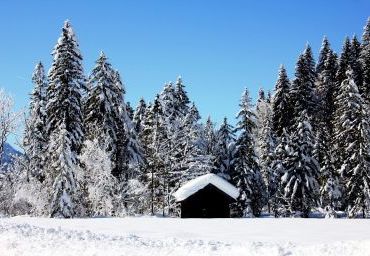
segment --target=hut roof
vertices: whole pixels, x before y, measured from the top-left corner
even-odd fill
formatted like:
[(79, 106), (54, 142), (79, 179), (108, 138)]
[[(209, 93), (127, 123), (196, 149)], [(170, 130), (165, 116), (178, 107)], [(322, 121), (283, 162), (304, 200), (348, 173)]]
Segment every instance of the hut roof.
[(177, 202), (178, 202), (182, 201), (186, 199), (190, 196), (194, 194), (208, 185), (211, 184), (213, 185), (231, 197), (235, 199), (239, 196), (239, 190), (234, 186), (228, 182), (224, 179), (215, 174), (206, 174), (201, 176), (200, 176), (186, 183), (177, 190), (174, 194), (174, 196)]

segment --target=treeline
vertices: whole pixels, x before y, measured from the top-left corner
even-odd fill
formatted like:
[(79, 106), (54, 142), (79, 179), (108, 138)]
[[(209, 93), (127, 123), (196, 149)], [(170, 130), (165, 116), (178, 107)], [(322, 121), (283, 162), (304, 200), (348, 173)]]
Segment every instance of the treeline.
[(32, 79), (34, 87), (31, 97), (30, 110), (26, 121), (23, 144), (25, 154), (17, 160), (11, 172), (3, 173), (0, 180), (1, 210), (7, 214), (26, 214), (68, 218), (78, 216), (121, 216), (137, 214), (160, 214), (174, 216), (178, 215), (178, 208), (172, 195), (185, 181), (209, 172), (216, 173), (240, 189), (240, 195), (233, 209), (233, 216), (259, 216), (263, 210), (278, 216), (297, 216), (308, 217), (311, 211), (318, 209), (333, 217), (340, 211), (346, 212), (348, 217), (368, 216), (370, 212), (370, 154), (369, 150), (370, 58), (370, 18), (365, 27), (361, 42), (355, 37), (345, 39), (342, 51), (339, 55), (331, 49), (328, 39), (324, 38), (317, 64), (309, 44), (297, 60), (294, 79), (289, 79), (285, 68), (281, 66), (273, 95), (260, 90), (256, 106), (252, 103), (247, 89), (243, 92), (235, 128), (225, 119), (217, 128), (209, 117), (203, 125), (196, 106), (189, 98), (181, 77), (174, 83), (167, 83), (153, 101), (140, 100), (135, 110), (124, 100), (125, 90), (119, 74), (111, 65), (107, 57), (102, 52), (87, 79), (84, 74), (79, 46), (70, 23), (66, 22), (53, 52), (53, 62), (47, 76), (41, 63), (36, 66)]

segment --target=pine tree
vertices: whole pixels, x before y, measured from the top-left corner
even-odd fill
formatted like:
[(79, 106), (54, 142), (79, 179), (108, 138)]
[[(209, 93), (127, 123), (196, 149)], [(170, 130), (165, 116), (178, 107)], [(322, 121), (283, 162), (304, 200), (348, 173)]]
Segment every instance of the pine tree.
[(145, 115), (147, 107), (145, 100), (142, 98), (141, 98), (138, 105), (135, 110), (134, 113), (133, 118), (133, 122), (134, 128), (136, 133), (139, 134), (142, 132), (144, 119), (145, 119)]
[(248, 90), (245, 91), (242, 96), (240, 107), (240, 111), (237, 116), (239, 120), (237, 124), (236, 131), (240, 132), (236, 142), (236, 147), (234, 159), (232, 180), (239, 190), (240, 194), (237, 200), (236, 209), (239, 216), (247, 216), (251, 214), (255, 216), (259, 216), (264, 205), (265, 197), (264, 191), (265, 190), (257, 160), (256, 152), (254, 151), (255, 143), (253, 136), (253, 130), (256, 126), (255, 121), (255, 115), (252, 110), (251, 101)]
[(361, 48), (360, 59), (361, 68), (363, 72), (363, 80), (362, 89), (363, 97), (368, 103), (369, 105), (370, 101), (370, 18), (369, 18), (363, 32)]
[(226, 179), (227, 180), (231, 180), (232, 168), (233, 155), (235, 148), (235, 144), (236, 136), (234, 132), (234, 128), (227, 122), (227, 118), (225, 117), (216, 135), (217, 140), (215, 154), (216, 158), (215, 163), (216, 170), (218, 175)]
[(256, 141), (256, 152), (259, 157), (261, 155), (260, 151), (261, 151), (262, 136), (263, 124), (267, 117), (267, 112), (270, 112), (266, 109), (270, 108), (270, 106), (266, 101), (265, 93), (263, 89), (261, 88), (260, 88), (258, 93), (258, 97), (256, 105), (256, 129), (253, 131), (255, 135)]
[(337, 92), (336, 82), (337, 64), (337, 57), (335, 53), (331, 50), (329, 50), (326, 56), (323, 60), (324, 62), (321, 68), (321, 70), (317, 77), (316, 84), (316, 92), (318, 103), (317, 121), (319, 124), (318, 126), (324, 125), (328, 131), (329, 135), (332, 134), (333, 128), (333, 117), (335, 110), (335, 96)]
[(215, 126), (211, 119), (211, 117), (209, 116), (204, 127), (202, 138), (203, 142), (203, 149), (204, 153), (210, 155), (214, 156), (215, 154), (216, 137), (215, 130)]
[(155, 214), (162, 207), (160, 198), (162, 198), (162, 192), (160, 189), (161, 179), (161, 175), (163, 172), (163, 163), (160, 146), (161, 146), (161, 141), (163, 141), (163, 128), (161, 116), (163, 116), (163, 112), (162, 105), (160, 102), (159, 95), (157, 95), (153, 103), (148, 104), (143, 125), (143, 129), (140, 135), (141, 141), (143, 144), (146, 161), (145, 171), (147, 178), (148, 187), (150, 188), (150, 210), (151, 214)]
[(73, 217), (76, 213), (77, 200), (80, 199), (76, 196), (78, 188), (77, 180), (75, 171), (77, 159), (75, 154), (71, 150), (71, 142), (68, 136), (68, 132), (64, 121), (53, 134), (52, 132), (51, 138), (50, 149), (54, 151), (50, 158), (51, 164), (50, 168), (52, 169), (56, 175), (55, 177), (51, 177), (53, 181), (53, 190), (50, 213), (51, 217), (58, 217), (69, 218)]
[(40, 61), (36, 66), (32, 78), (34, 84), (34, 88), (32, 94), (31, 94), (30, 111), (25, 131), (24, 144), (26, 157), (28, 158), (29, 162), (29, 168), (33, 176), (35, 176), (38, 180), (43, 181), (45, 177), (44, 169), (45, 161), (45, 157), (47, 145), (47, 140), (45, 128), (46, 115), (45, 111), (46, 103), (46, 93), (47, 83), (44, 69), (43, 65)]
[(136, 132), (133, 125), (132, 120), (129, 113), (127, 112), (127, 108), (124, 97), (125, 93), (126, 92), (122, 81), (119, 72), (115, 70), (113, 77), (114, 86), (114, 90), (117, 96), (116, 101), (114, 105), (117, 110), (117, 117), (116, 121), (117, 127), (117, 144), (116, 171), (114, 172), (122, 181), (126, 182), (131, 179), (139, 175), (139, 171), (140, 167), (144, 162), (144, 158), (142, 145), (139, 141), (139, 136)]
[(169, 119), (165, 121), (170, 122), (174, 120), (178, 117), (179, 113), (177, 109), (176, 108), (176, 97), (175, 90), (172, 83), (171, 82), (167, 84), (166, 84), (162, 92), (160, 93), (159, 98), (160, 104), (162, 104), (163, 112), (163, 119)]
[(275, 135), (273, 134), (272, 127), (272, 111), (271, 106), (268, 102), (264, 101), (260, 106), (258, 110), (258, 122), (259, 124), (257, 141), (258, 139), (259, 164), (264, 182), (266, 186), (267, 192), (268, 206), (268, 210), (270, 213), (271, 200), (274, 196), (276, 183), (276, 178), (273, 169), (274, 153), (276, 141)]
[(188, 113), (190, 101), (186, 91), (185, 90), (185, 86), (183, 83), (181, 76), (180, 75), (177, 79), (175, 89), (175, 93), (176, 107), (175, 105), (176, 110), (184, 116)]
[(320, 186), (320, 205), (326, 212), (326, 217), (336, 217), (336, 210), (338, 210), (340, 206), (342, 191), (339, 181), (339, 175), (336, 169), (334, 159), (334, 152), (333, 147), (332, 138), (327, 129), (326, 126), (320, 126), (317, 133), (316, 137), (316, 141), (314, 149), (314, 156), (317, 160), (319, 164), (320, 168), (320, 176), (319, 180)]
[(126, 105), (124, 99), (125, 89), (118, 71), (113, 72), (113, 90), (115, 97), (113, 104), (116, 113), (114, 120), (116, 128), (116, 133), (117, 139), (116, 144), (115, 161), (112, 173), (116, 177), (123, 181), (127, 181), (130, 175), (128, 165), (129, 160), (127, 155), (128, 151), (127, 149), (127, 145), (129, 138), (129, 131), (126, 122), (128, 118), (126, 110)]
[[(117, 131), (117, 121), (119, 114), (115, 104), (117, 100), (117, 97), (121, 97), (121, 95), (116, 95), (113, 78), (114, 72), (107, 58), (102, 51), (88, 80), (88, 86), (89, 90), (85, 101), (84, 112), (84, 122), (86, 133), (86, 139), (91, 140), (98, 139), (101, 146), (107, 144), (107, 150), (111, 152), (112, 156), (112, 162), (115, 163), (114, 155), (116, 151)], [(97, 131), (101, 131), (103, 134), (96, 134)]]
[(314, 138), (308, 116), (305, 110), (304, 110), (299, 117), (296, 131), (292, 135), (290, 145), (288, 145), (288, 156), (285, 162), (285, 167), (286, 171), (281, 178), (281, 195), (283, 195), (283, 203), (290, 213), (296, 215), (301, 215), (307, 218), (312, 208), (317, 205), (318, 195), (318, 188), (319, 166), (313, 154), (314, 146)]
[(336, 114), (336, 137), (337, 147), (341, 152), (341, 164), (340, 173), (344, 180), (345, 188), (345, 203), (350, 217), (355, 217), (358, 211), (362, 210), (364, 216), (369, 208), (370, 191), (369, 186), (370, 182), (369, 155), (369, 128), (368, 115), (369, 113), (368, 106), (360, 94), (354, 80), (353, 71), (349, 68), (347, 74), (347, 78), (342, 83), (340, 89), (340, 93), (337, 98), (337, 102), (339, 107)]
[(78, 202), (75, 193), (77, 189), (75, 178), (75, 166), (77, 163), (77, 156), (82, 145), (83, 135), (81, 103), (82, 93), (85, 87), (82, 65), (82, 57), (79, 50), (76, 38), (70, 23), (66, 21), (62, 30), (62, 33), (54, 49), (53, 53), (54, 59), (48, 76), (49, 80), (49, 85), (47, 89), (47, 96), (48, 102), (46, 108), (47, 122), (46, 130), (49, 137), (49, 147), (47, 163), (48, 167), (48, 172), (47, 177), (54, 187), (54, 194), (52, 200), (50, 212), (52, 217), (73, 217), (75, 213), (75, 206)]
[(326, 60), (329, 53), (332, 52), (330, 44), (328, 38), (325, 36), (323, 39), (322, 44), (319, 55), (319, 58), (316, 67), (316, 73), (318, 73), (318, 74), (323, 72)]
[(314, 117), (315, 113), (317, 109), (317, 105), (315, 91), (315, 79), (316, 81), (315, 64), (311, 48), (308, 44), (305, 51), (300, 55), (296, 65), (295, 78), (291, 87), (290, 94), (294, 102), (294, 106), (293, 113), (294, 111), (293, 122), (295, 127), (297, 126), (300, 115), (302, 111), (306, 111), (309, 117)]
[(341, 84), (347, 77), (346, 73), (349, 65), (350, 66), (351, 65), (352, 55), (351, 43), (348, 37), (346, 37), (342, 48), (342, 51), (339, 58), (338, 63), (338, 68), (337, 72), (336, 77), (337, 88), (339, 88)]
[(291, 147), (290, 137), (284, 128), (279, 141), (277, 143), (272, 155), (271, 171), (272, 175), (270, 178), (270, 182), (267, 189), (269, 193), (268, 196), (268, 205), (270, 209), (274, 212), (275, 217), (278, 217), (280, 215), (287, 216), (288, 214), (282, 206), (281, 202), (285, 191), (281, 187), (281, 177), (287, 172), (286, 166), (286, 162), (290, 159), (288, 158), (290, 151), (290, 145)]
[(351, 54), (350, 65), (353, 71), (354, 78), (354, 82), (358, 85), (358, 88), (360, 92), (363, 96), (366, 94), (365, 88), (363, 88), (363, 74), (360, 59), (361, 49), (361, 45), (356, 36), (354, 35), (351, 41)]
[(277, 137), (281, 137), (284, 128), (289, 130), (292, 118), (292, 107), (289, 93), (290, 87), (290, 83), (284, 66), (281, 66), (280, 69), (278, 79), (275, 86), (275, 91), (272, 102), (272, 128)]

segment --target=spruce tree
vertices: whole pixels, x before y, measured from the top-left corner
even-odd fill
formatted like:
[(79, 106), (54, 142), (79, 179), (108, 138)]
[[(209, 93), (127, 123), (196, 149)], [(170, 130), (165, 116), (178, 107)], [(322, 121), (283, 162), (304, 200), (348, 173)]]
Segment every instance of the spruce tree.
[(253, 130), (256, 126), (255, 121), (255, 115), (252, 110), (251, 100), (247, 89), (242, 96), (240, 107), (241, 108), (237, 116), (239, 120), (236, 127), (236, 131), (240, 133), (236, 141), (236, 148), (234, 158), (232, 180), (239, 190), (240, 194), (237, 200), (236, 207), (237, 214), (240, 216), (248, 216), (250, 215), (259, 216), (265, 201), (265, 190), (255, 151), (255, 143), (253, 135)]
[(176, 97), (175, 90), (172, 83), (171, 82), (165, 85), (163, 90), (159, 95), (159, 99), (160, 103), (162, 106), (163, 110), (163, 114), (162, 119), (167, 119), (166, 121), (170, 122), (174, 120), (178, 117), (179, 113), (177, 109), (176, 108)]
[(210, 116), (207, 117), (206, 123), (204, 127), (202, 138), (203, 142), (203, 149), (204, 153), (210, 155), (214, 156), (215, 152), (216, 138), (215, 130), (215, 126), (213, 122), (212, 121)]
[(275, 86), (275, 91), (272, 102), (272, 128), (277, 137), (281, 137), (284, 128), (289, 130), (292, 118), (292, 109), (289, 92), (290, 88), (290, 83), (284, 66), (281, 66), (279, 72), (278, 79)]
[(318, 200), (318, 189), (319, 167), (313, 153), (314, 147), (314, 137), (307, 113), (304, 109), (299, 118), (296, 131), (291, 136), (290, 145), (287, 145), (288, 149), (288, 155), (285, 161), (285, 172), (281, 179), (280, 193), (283, 197), (283, 203), (289, 212), (294, 215), (300, 215), (307, 218), (310, 212), (313, 207), (317, 206)]
[(164, 156), (165, 153), (163, 149), (164, 143), (168, 143), (167, 138), (167, 132), (164, 123), (164, 115), (163, 106), (159, 95), (157, 95), (153, 103), (148, 104), (143, 125), (143, 129), (140, 135), (146, 161), (145, 170), (146, 176), (148, 177), (147, 182), (150, 189), (151, 207), (150, 212), (153, 214), (164, 209), (165, 198), (164, 183), (166, 181), (168, 169), (166, 169)]
[(29, 169), (31, 170), (31, 174), (35, 176), (38, 180), (43, 181), (45, 177), (45, 161), (47, 145), (46, 128), (46, 93), (47, 83), (43, 65), (40, 61), (36, 66), (32, 78), (34, 86), (31, 96), (29, 117), (26, 122), (27, 123), (25, 131), (24, 141), (25, 153), (29, 163)]
[(267, 189), (268, 191), (268, 206), (269, 210), (274, 212), (275, 217), (278, 217), (280, 215), (287, 216), (289, 215), (284, 207), (282, 207), (283, 203), (282, 199), (284, 191), (281, 186), (281, 178), (286, 172), (286, 162), (289, 160), (288, 155), (289, 157), (291, 143), (290, 142), (290, 137), (284, 128), (282, 134), (278, 141), (272, 155), (271, 171), (272, 175), (270, 178), (270, 182)]
[(264, 104), (260, 106), (258, 118), (259, 118), (259, 128), (257, 140), (258, 140), (259, 164), (264, 182), (266, 186), (267, 192), (268, 206), (268, 210), (270, 213), (271, 200), (274, 196), (276, 183), (276, 178), (273, 169), (274, 154), (276, 139), (272, 129), (272, 113), (270, 104), (268, 102), (264, 102)]
[(363, 74), (360, 59), (361, 49), (361, 45), (356, 36), (354, 35), (352, 39), (351, 40), (351, 54), (350, 65), (353, 72), (354, 77), (354, 81), (358, 87), (359, 91), (363, 97), (367, 93), (366, 88), (363, 88)]
[(138, 168), (143, 164), (144, 160), (142, 145), (139, 142), (139, 135), (135, 132), (132, 121), (128, 112), (124, 97), (126, 92), (125, 88), (120, 75), (118, 71), (116, 70), (113, 75), (113, 83), (114, 85), (113, 90), (115, 93), (116, 97), (113, 104), (117, 112), (115, 120), (117, 129), (117, 139), (116, 146), (117, 148), (115, 169), (113, 169), (113, 175), (120, 178), (124, 183), (138, 174)]
[(226, 117), (225, 117), (220, 127), (217, 132), (216, 136), (217, 140), (216, 145), (216, 150), (215, 157), (216, 155), (215, 164), (216, 169), (218, 175), (226, 179), (227, 180), (231, 180), (232, 169), (233, 153), (235, 149), (235, 143), (236, 137), (233, 126), (229, 124)]
[(361, 48), (360, 59), (360, 61), (363, 77), (362, 91), (364, 99), (366, 100), (369, 105), (370, 101), (370, 18), (369, 18), (363, 32)]
[(353, 71), (349, 68), (347, 74), (347, 78), (342, 83), (340, 89), (340, 93), (337, 98), (338, 107), (336, 115), (336, 137), (337, 147), (341, 151), (341, 164), (340, 171), (345, 187), (345, 191), (344, 202), (350, 217), (355, 217), (360, 209), (365, 216), (369, 208), (370, 191), (369, 186), (370, 182), (369, 143), (369, 123), (368, 119), (369, 112), (368, 105), (362, 97), (358, 90), (357, 86), (354, 81)]
[(138, 105), (135, 110), (134, 113), (133, 118), (133, 122), (134, 128), (136, 133), (139, 134), (142, 132), (143, 126), (142, 128), (144, 120), (147, 107), (145, 100), (142, 98), (141, 98)]
[[(85, 135), (88, 140), (92, 141), (97, 138), (99, 142), (102, 145), (109, 141), (108, 148), (114, 156), (117, 138), (117, 126), (116, 122), (118, 114), (118, 110), (115, 105), (116, 98), (121, 96), (116, 94), (113, 79), (114, 72), (107, 58), (102, 51), (88, 80), (88, 86), (89, 90), (85, 101), (84, 112), (84, 122), (86, 133)], [(103, 134), (96, 134), (97, 131), (101, 131)], [(115, 159), (111, 159), (113, 163)]]
[(325, 211), (327, 217), (336, 217), (336, 211), (339, 210), (340, 205), (341, 201), (342, 189), (339, 182), (339, 174), (335, 166), (335, 162), (332, 138), (327, 129), (325, 125), (320, 126), (316, 135), (316, 141), (314, 149), (314, 153), (315, 159), (319, 162), (320, 170), (320, 176), (319, 180), (320, 186), (320, 205)]
[(77, 155), (80, 151), (83, 139), (83, 133), (81, 103), (82, 93), (85, 87), (82, 65), (82, 57), (80, 53), (75, 35), (69, 21), (66, 21), (62, 30), (62, 33), (54, 49), (53, 53), (54, 59), (48, 77), (49, 81), (49, 85), (47, 89), (47, 96), (48, 102), (46, 108), (46, 130), (49, 137), (49, 147), (47, 163), (48, 167), (48, 172), (47, 177), (53, 186), (54, 192), (52, 198), (50, 213), (52, 217), (73, 217), (75, 213), (75, 207), (79, 202), (75, 195), (77, 188), (75, 170), (75, 165), (77, 165)]
[(318, 61), (316, 67), (316, 73), (320, 73), (323, 72), (325, 63), (327, 59), (328, 53), (332, 51), (331, 48), (328, 38), (325, 36), (323, 39), (319, 55)]
[(342, 82), (347, 78), (346, 71), (347, 73), (348, 68), (351, 64), (352, 58), (352, 52), (350, 39), (347, 36), (343, 44), (342, 51), (339, 58), (338, 63), (338, 68), (336, 76), (336, 85), (338, 89), (340, 87)]
[(337, 66), (337, 57), (335, 53), (330, 49), (327, 54), (321, 69), (320, 73), (318, 73), (316, 84), (316, 92), (318, 101), (317, 121), (319, 124), (319, 126), (324, 125), (328, 132), (331, 136), (333, 129), (333, 117), (335, 109), (335, 96), (337, 92), (336, 80)]
[(55, 217), (72, 218), (76, 213), (76, 209), (78, 206), (80, 198), (78, 198), (78, 189), (76, 170), (76, 155), (71, 150), (70, 146), (71, 144), (65, 122), (63, 122), (54, 133), (50, 136), (51, 142), (49, 145), (53, 153), (50, 158), (51, 164), (50, 169), (51, 167), (56, 175), (53, 184), (53, 190), (50, 213), (51, 217)]
[(176, 101), (175, 105), (176, 110), (182, 114), (184, 116), (188, 113), (190, 101), (186, 91), (185, 90), (185, 86), (183, 83), (181, 76), (180, 75), (177, 79), (175, 87), (175, 99)]
[(315, 79), (316, 81), (315, 64), (311, 48), (308, 44), (303, 53), (300, 55), (296, 65), (295, 77), (290, 91), (290, 95), (294, 103), (293, 114), (293, 125), (296, 127), (298, 123), (298, 120), (302, 111), (306, 111), (309, 117), (314, 117), (317, 109), (316, 95), (315, 92)]

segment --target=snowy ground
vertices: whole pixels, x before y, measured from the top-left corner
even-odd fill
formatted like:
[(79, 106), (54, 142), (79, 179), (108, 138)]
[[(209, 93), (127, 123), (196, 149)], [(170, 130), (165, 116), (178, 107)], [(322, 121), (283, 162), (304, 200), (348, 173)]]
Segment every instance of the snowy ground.
[(343, 255), (370, 255), (370, 220), (326, 219), (275, 219), (271, 218), (255, 219), (181, 219), (148, 217), (124, 218), (74, 219), (55, 219), (41, 218), (15, 217), (13, 218), (0, 218), (0, 255), (8, 256), (15, 255), (76, 255), (80, 256), (89, 255), (121, 255), (128, 256), (135, 255), (146, 256), (169, 255), (173, 256), (208, 255), (282, 255)]

